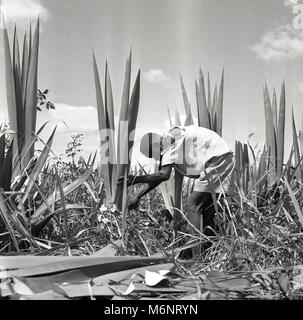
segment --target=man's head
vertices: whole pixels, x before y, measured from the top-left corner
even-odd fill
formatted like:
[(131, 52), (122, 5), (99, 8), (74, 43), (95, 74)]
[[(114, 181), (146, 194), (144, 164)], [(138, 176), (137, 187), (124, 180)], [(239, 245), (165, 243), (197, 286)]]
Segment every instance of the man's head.
[(147, 133), (141, 138), (140, 145), (140, 152), (145, 156), (149, 158), (155, 158), (153, 159), (158, 160), (160, 159), (161, 147), (161, 137), (159, 134), (153, 133)]

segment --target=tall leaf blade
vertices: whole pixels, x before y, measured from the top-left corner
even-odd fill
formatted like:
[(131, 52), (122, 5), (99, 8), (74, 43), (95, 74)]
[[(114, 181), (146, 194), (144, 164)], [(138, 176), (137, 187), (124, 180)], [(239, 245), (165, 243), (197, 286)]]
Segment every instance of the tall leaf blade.
[(107, 61), (106, 63), (105, 80), (105, 107), (106, 117), (108, 129), (109, 127), (111, 130), (115, 130), (114, 117), (114, 109), (113, 96), (111, 80), (110, 73)]
[(207, 80), (208, 84), (208, 96), (207, 101), (209, 113), (212, 109), (212, 104), (211, 89), (210, 76), (208, 72), (208, 79), (207, 77), (208, 82)]
[(5, 134), (2, 134), (0, 137), (0, 188), (3, 188), (3, 179), (4, 173), (3, 169), (5, 157)]
[(181, 122), (180, 115), (176, 107), (175, 110), (175, 126), (181, 126)]
[(224, 68), (222, 72), (220, 87), (217, 105), (217, 109), (216, 113), (217, 117), (217, 133), (222, 136), (223, 117), (223, 106), (224, 88)]
[(103, 100), (100, 80), (98, 68), (95, 56), (93, 53), (93, 64), (95, 84), (97, 105), (98, 121), (100, 140), (100, 158), (102, 171), (104, 178), (104, 185), (107, 199), (111, 199), (111, 178), (109, 168), (109, 147), (105, 140), (103, 142), (103, 135), (107, 130), (106, 119)]
[(115, 134), (114, 113), (113, 97), (111, 81), (108, 65), (106, 61), (105, 76), (105, 105), (106, 123), (109, 135), (109, 169), (111, 181), (111, 190), (112, 202), (114, 199), (116, 192), (117, 171), (116, 160)]
[(2, 170), (3, 178), (3, 187), (4, 191), (10, 191), (11, 189), (12, 174), (13, 156), (13, 151), (14, 141), (12, 141), (8, 150), (5, 157), (3, 165), (3, 172)]
[(14, 78), (15, 89), (17, 120), (17, 125), (18, 129), (17, 134), (18, 140), (17, 138), (19, 155), (20, 155), (24, 146), (24, 113), (21, 82), (22, 81), (21, 76), (20, 59), (19, 44), (17, 32), (16, 27), (15, 28), (14, 35), (13, 56)]
[(192, 112), (191, 108), (190, 108), (188, 113), (187, 113), (185, 121), (184, 126), (189, 126), (194, 125), (193, 116), (192, 117)]
[[(40, 23), (38, 18), (36, 25), (31, 49), (29, 56), (29, 64), (27, 84), (26, 93), (25, 116), (25, 144), (30, 144), (34, 137), (33, 133), (34, 133), (36, 129), (37, 99), (38, 83), (37, 85), (38, 69), (39, 40)], [(24, 166), (27, 165), (34, 154), (34, 144), (33, 144), (27, 156), (26, 155)]]
[(294, 112), (292, 108), (292, 129), (293, 139), (294, 157), (295, 159), (294, 164), (297, 169), (296, 170), (296, 175), (298, 180), (301, 181), (302, 181), (300, 166), (299, 165), (301, 161), (300, 160), (300, 153), (298, 140), (296, 126), (294, 116)]
[(190, 103), (189, 102), (186, 90), (184, 84), (183, 79), (181, 73), (180, 76), (181, 87), (183, 99), (185, 110), (186, 115), (185, 126), (188, 126), (193, 124), (194, 123), (193, 120)]
[(125, 73), (125, 77), (123, 89), (122, 99), (120, 113), (119, 121), (118, 140), (117, 160), (118, 168), (118, 172), (117, 177), (124, 176), (127, 166), (128, 162), (129, 142), (129, 127), (128, 129), (129, 124), (128, 120), (129, 108), (130, 84), (131, 80), (131, 52), (129, 58), (126, 63)]
[[(140, 99), (140, 76), (141, 72), (139, 68), (137, 75), (134, 86), (132, 92), (129, 107), (128, 122), (129, 126), (129, 130), (128, 135), (129, 139), (128, 150), (127, 150), (129, 158), (128, 159), (128, 163), (124, 174), (128, 173), (131, 161), (133, 149), (135, 134), (135, 130), (138, 116)], [(119, 208), (124, 204), (120, 201), (122, 201), (121, 197), (118, 204)], [(124, 195), (126, 191), (125, 190), (126, 187), (124, 185), (122, 194)], [(126, 212), (126, 208), (122, 209)]]
[[(4, 25), (2, 29), (3, 39), (4, 52), (5, 70), (6, 91), (7, 99), (7, 104), (9, 123), (11, 134), (14, 137), (18, 131), (17, 120), (17, 111), (15, 91), (14, 75), (12, 58), (11, 57), (11, 53), (8, 35), (7, 28), (4, 21), (4, 18), (2, 18)], [(16, 147), (17, 151), (17, 139), (15, 139)]]
[(196, 93), (200, 94), (198, 95), (199, 99), (197, 99), (197, 103), (199, 111), (200, 116), (199, 117), (199, 126), (204, 127), (208, 129), (210, 129), (209, 115), (207, 106), (206, 95), (204, 77), (201, 69), (200, 67), (199, 74), (199, 91)]
[(259, 162), (257, 174), (257, 181), (258, 181), (264, 177), (266, 173), (267, 169), (267, 161), (268, 153), (266, 147), (264, 147), (264, 148), (261, 155)]
[(22, 97), (23, 105), (25, 105), (26, 90), (27, 80), (28, 71), (29, 61), (29, 50), (27, 40), (27, 36), (25, 32), (23, 43), (22, 62), (21, 82), (22, 92)]
[(277, 129), (277, 123), (278, 119), (277, 112), (278, 114), (277, 105), (277, 96), (275, 88), (274, 87), (273, 92), (272, 105), (273, 121), (275, 132)]
[(217, 85), (216, 83), (213, 95), (212, 109), (213, 117), (213, 124), (212, 131), (213, 129), (216, 133), (217, 131), (218, 124), (217, 121), (218, 117), (217, 116), (217, 109), (218, 93)]
[(267, 148), (269, 152), (269, 184), (271, 185), (275, 183), (276, 181), (276, 169), (275, 165), (276, 159), (276, 148), (274, 132), (273, 116), (272, 111), (270, 98), (268, 88), (266, 83), (265, 82), (264, 91), (264, 102), (265, 118), (266, 138), (266, 142)]
[[(134, 143), (134, 138), (138, 115), (139, 110), (140, 94), (140, 71), (139, 69), (135, 82), (134, 87), (132, 91), (128, 110), (128, 114), (124, 115), (127, 117), (128, 129), (126, 136), (130, 140), (126, 143), (126, 147), (124, 150), (127, 161), (126, 165), (124, 166), (124, 170), (123, 175), (128, 174), (130, 163), (131, 163), (132, 151)], [(122, 200), (122, 196), (124, 193), (123, 185), (117, 189), (117, 193), (115, 197), (115, 203), (121, 211), (123, 205)]]
[(182, 210), (182, 189), (184, 177), (179, 173), (175, 170), (175, 186), (174, 203), (174, 207), (176, 208), (174, 211), (174, 228), (176, 231), (179, 230), (180, 226), (181, 219), (182, 215), (181, 216), (180, 210)]
[(285, 132), (285, 113), (286, 107), (285, 82), (283, 81), (281, 90), (280, 103), (279, 110), (279, 114), (277, 130), (277, 171), (280, 176), (282, 174), (284, 158), (284, 152)]
[[(129, 133), (134, 133), (136, 126), (138, 116), (140, 99), (140, 76), (141, 72), (139, 68), (135, 82), (131, 97), (129, 109)], [(129, 154), (131, 160), (132, 153), (132, 149), (134, 144), (133, 137), (130, 139), (129, 148)]]
[(16, 26), (15, 27), (14, 31), (13, 48), (13, 67), (17, 69), (17, 73), (20, 74), (21, 69), (20, 68), (20, 51), (18, 38)]
[(168, 115), (170, 127), (173, 127), (173, 124), (170, 111), (169, 106), (167, 106)]

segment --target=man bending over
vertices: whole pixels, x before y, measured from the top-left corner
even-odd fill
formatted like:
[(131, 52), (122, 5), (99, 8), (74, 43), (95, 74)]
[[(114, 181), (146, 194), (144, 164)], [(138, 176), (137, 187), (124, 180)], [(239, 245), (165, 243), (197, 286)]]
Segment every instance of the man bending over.
[[(188, 200), (185, 208), (190, 222), (196, 229), (200, 230), (201, 214), (202, 216), (204, 235), (212, 235), (211, 229), (214, 229), (214, 221), (215, 211), (213, 201), (212, 193), (217, 194), (221, 193), (234, 167), (234, 159), (232, 151), (227, 144), (218, 134), (211, 130), (201, 127), (194, 126), (180, 127), (175, 126), (162, 136), (154, 133), (145, 134), (141, 139), (140, 144), (140, 152), (145, 156), (159, 161), (160, 163), (158, 172), (153, 174), (138, 176), (129, 175), (127, 183), (131, 185), (143, 183), (146, 185), (130, 203), (128, 208), (133, 209), (137, 207), (140, 198), (155, 188), (160, 184), (170, 178), (172, 168), (185, 177), (194, 178), (195, 180), (193, 191)], [(122, 177), (118, 180), (121, 184), (124, 178)]]

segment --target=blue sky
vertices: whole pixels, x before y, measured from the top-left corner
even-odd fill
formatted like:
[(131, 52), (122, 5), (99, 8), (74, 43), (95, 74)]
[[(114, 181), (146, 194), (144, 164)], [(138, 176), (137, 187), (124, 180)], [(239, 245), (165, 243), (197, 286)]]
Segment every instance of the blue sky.
[[(168, 125), (166, 105), (173, 110), (176, 106), (183, 114), (183, 106), (178, 73), (182, 73), (192, 106), (195, 107), (194, 81), (200, 65), (205, 72), (210, 71), (212, 84), (219, 79), (222, 68), (225, 68), (225, 86), (223, 136), (232, 145), (235, 138), (245, 142), (249, 134), (255, 132), (253, 143), (264, 141), (264, 123), (262, 89), (264, 81), (268, 82), (270, 88), (276, 86), (279, 92), (282, 79), (286, 80), (288, 117), (290, 117), (292, 104), (299, 119), (303, 90), (303, 35), (301, 30), (295, 30), (292, 25), (294, 1), (290, 0), (86, 0), (1, 0), (6, 12), (10, 33), (15, 20), (20, 30), (28, 26), (29, 19), (34, 19), (39, 12), (42, 24), (39, 70), (39, 87), (50, 89), (49, 97), (57, 107), (56, 111), (39, 113), (39, 123), (50, 120), (65, 120), (69, 128), (60, 123), (54, 146), (54, 152), (62, 153), (70, 135), (77, 132), (85, 135), (84, 151), (89, 152), (97, 149), (97, 125), (95, 96), (92, 65), (92, 49), (95, 51), (102, 74), (104, 74), (105, 59), (108, 60), (112, 79), (116, 112), (117, 115), (120, 105), (125, 62), (131, 46), (133, 53), (133, 80), (139, 67), (142, 71), (142, 81), (140, 111), (138, 122), (140, 132), (151, 130), (165, 131)], [(0, 58), (0, 118), (5, 120), (5, 85), (3, 75), (3, 53), (1, 49)], [(290, 122), (287, 121), (287, 140), (291, 140), (290, 129)]]

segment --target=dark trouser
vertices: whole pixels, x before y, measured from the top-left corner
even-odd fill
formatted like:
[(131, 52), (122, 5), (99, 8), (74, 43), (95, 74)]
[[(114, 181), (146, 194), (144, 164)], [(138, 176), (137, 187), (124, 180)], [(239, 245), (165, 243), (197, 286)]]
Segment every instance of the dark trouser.
[[(186, 205), (186, 209), (189, 221), (197, 230), (202, 231), (204, 235), (209, 236), (214, 236), (212, 229), (215, 229), (215, 223), (214, 219), (215, 215), (215, 208), (212, 195), (211, 193), (194, 191), (189, 198)], [(192, 253), (193, 251), (193, 256), (200, 254), (201, 250), (200, 246), (198, 246), (193, 248)], [(193, 234), (197, 234), (197, 232), (194, 228), (190, 226), (190, 232)], [(201, 223), (201, 216), (202, 218), (202, 226)]]

